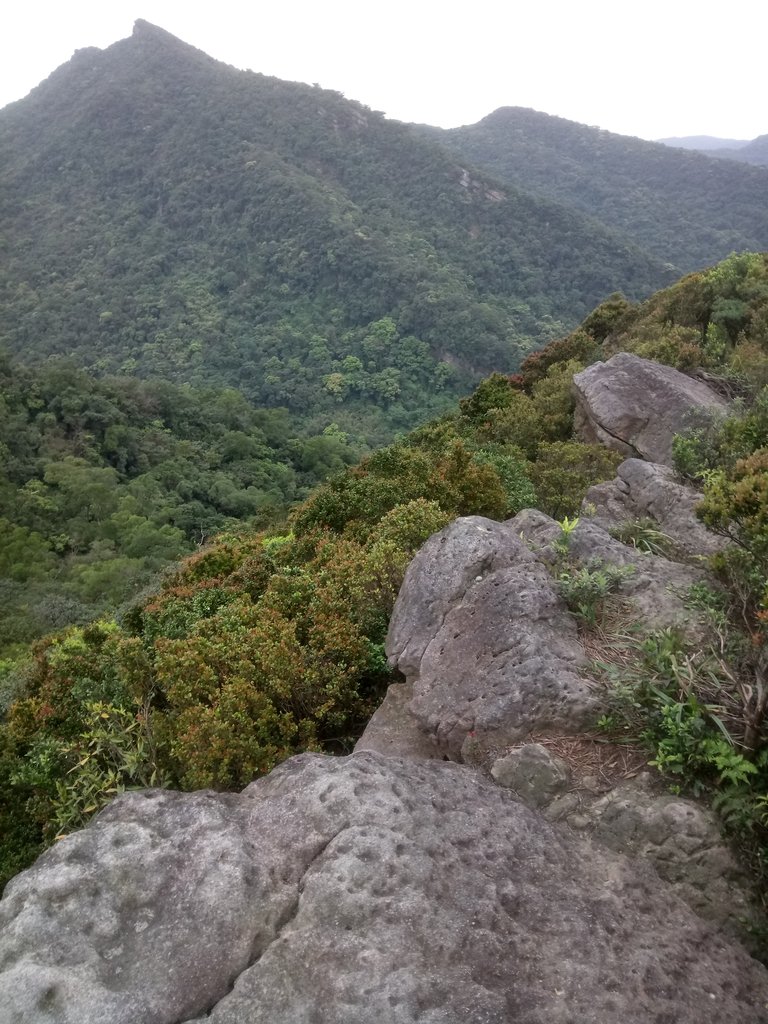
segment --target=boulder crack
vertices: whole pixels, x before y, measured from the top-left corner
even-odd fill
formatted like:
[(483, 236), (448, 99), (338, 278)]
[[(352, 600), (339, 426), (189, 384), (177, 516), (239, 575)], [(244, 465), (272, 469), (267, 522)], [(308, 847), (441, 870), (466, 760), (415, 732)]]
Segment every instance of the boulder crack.
[(230, 981), (225, 992), (213, 1003), (199, 1012), (196, 1017), (173, 1022), (173, 1024), (195, 1024), (197, 1020), (209, 1019), (219, 1004), (231, 995), (240, 977), (257, 964), (274, 943), (279, 940), (298, 914), (306, 876), (315, 863), (335, 839), (349, 828), (348, 821), (326, 840), (320, 843), (309, 859), (301, 875), (295, 883), (295, 897), (289, 901), (275, 923), (274, 932), (268, 942), (263, 943), (256, 937), (248, 961), (248, 962)]
[[(596, 437), (601, 433), (611, 438), (618, 443), (631, 449), (635, 454), (635, 458), (643, 459), (644, 457), (638, 448), (630, 441), (608, 430), (605, 425), (596, 421), (590, 416), (587, 417), (594, 426)], [(647, 419), (642, 422), (643, 429), (647, 425), (648, 420)]]

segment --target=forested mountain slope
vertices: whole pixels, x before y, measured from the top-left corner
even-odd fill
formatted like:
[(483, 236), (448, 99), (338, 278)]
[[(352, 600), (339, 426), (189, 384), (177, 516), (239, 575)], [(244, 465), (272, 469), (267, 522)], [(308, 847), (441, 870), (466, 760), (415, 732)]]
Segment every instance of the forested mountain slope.
[[(743, 166), (612, 133), (521, 107), (502, 107), (474, 125), (449, 130), (427, 129), (428, 134), (452, 149), (458, 155), (515, 186), (561, 202), (599, 219), (682, 272), (701, 268), (739, 250), (768, 249), (768, 173), (762, 169)], [(737, 159), (746, 159), (752, 143), (738, 151)]]
[(27, 361), (66, 353), (91, 370), (154, 375), (195, 384), (235, 384), (257, 403), (285, 405), (299, 413), (378, 408), (368, 432), (383, 434), (429, 413), (423, 397), (443, 387), (455, 395), (488, 369), (515, 369), (526, 350), (550, 338), (616, 288), (638, 298), (666, 280), (662, 264), (582, 214), (475, 173), (419, 133), (332, 92), (232, 69), (143, 21), (131, 37), (103, 50), (81, 50), (25, 99), (0, 111), (2, 270), (0, 274), (0, 341)]

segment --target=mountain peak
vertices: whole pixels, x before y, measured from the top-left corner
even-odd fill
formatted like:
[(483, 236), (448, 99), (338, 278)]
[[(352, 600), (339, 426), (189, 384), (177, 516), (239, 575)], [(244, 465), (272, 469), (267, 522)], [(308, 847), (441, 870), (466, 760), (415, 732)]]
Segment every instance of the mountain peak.
[[(134, 45), (148, 45), (155, 49), (161, 48), (166, 49), (172, 49), (176, 52), (194, 53), (205, 57), (208, 62), (215, 63), (214, 59), (210, 57), (202, 51), (160, 27), (143, 19), (137, 19), (134, 23), (132, 34), (127, 40), (121, 41)], [(114, 45), (121, 46), (120, 42)]]
[(188, 45), (168, 31), (143, 19), (137, 19), (134, 23), (131, 38), (135, 40), (144, 41), (150, 40), (155, 41), (161, 41), (179, 46), (187, 47)]
[(171, 35), (167, 31), (143, 19), (140, 18), (135, 20), (132, 34), (133, 36), (144, 35), (148, 33), (166, 35)]

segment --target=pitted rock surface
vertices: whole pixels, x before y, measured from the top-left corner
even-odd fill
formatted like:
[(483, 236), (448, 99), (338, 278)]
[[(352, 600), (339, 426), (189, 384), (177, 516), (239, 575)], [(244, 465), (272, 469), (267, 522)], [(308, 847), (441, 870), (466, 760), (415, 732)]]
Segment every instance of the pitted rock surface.
[(60, 843), (11, 883), (1, 904), (0, 1021), (4, 1024), (170, 1024), (186, 1020), (219, 1024), (361, 1024), (538, 1024), (575, 1021), (585, 1024), (714, 1024), (768, 1021), (768, 973), (742, 949), (689, 910), (650, 869), (557, 830), (472, 770), (443, 762), (415, 762), (363, 753), (340, 759), (302, 754), (237, 795), (155, 793), (122, 796), (85, 829)]
[(759, 913), (744, 875), (722, 836), (717, 818), (711, 811), (695, 801), (664, 792), (651, 785), (649, 775), (643, 774), (600, 795), (581, 793), (572, 801), (565, 799), (550, 802), (549, 820), (561, 820), (615, 851), (648, 860), (662, 878), (673, 885), (675, 892), (701, 916), (723, 925), (732, 933), (749, 941), (749, 927), (761, 924)]
[(406, 675), (414, 688), (409, 710), (434, 745), (454, 760), (467, 760), (467, 744), (483, 747), (516, 742), (533, 731), (576, 731), (600, 715), (589, 681), (583, 673), (587, 662), (578, 639), (576, 625), (547, 570), (523, 542), (514, 521), (501, 524), (473, 517), (456, 521), (426, 541), (409, 566), (393, 612), (387, 644), (390, 661)]
[(570, 764), (540, 743), (523, 743), (492, 763), (491, 777), (529, 807), (540, 809), (548, 821), (560, 823), (617, 852), (649, 861), (661, 877), (674, 886), (676, 894), (701, 916), (718, 923), (750, 947), (764, 920), (750, 884), (724, 839), (716, 815), (700, 803), (671, 793), (658, 777), (646, 771), (626, 779), (598, 775), (572, 774)]
[[(704, 627), (687, 603), (686, 596), (693, 584), (711, 580), (709, 576), (701, 567), (687, 565), (638, 550), (611, 537), (609, 533), (590, 519), (582, 519), (568, 537), (568, 556), (582, 564), (632, 566), (633, 570), (620, 584), (621, 599), (631, 602), (633, 617), (645, 632), (675, 627), (693, 637), (698, 636)], [(564, 537), (560, 525), (540, 510), (524, 510), (508, 523), (528, 541), (540, 557), (554, 564), (558, 556), (554, 545)]]
[[(295, 908), (297, 880), (321, 841), (309, 834), (300, 840), (302, 850), (284, 862), (270, 845), (259, 847), (249, 827), (254, 804), (241, 796), (205, 793), (188, 795), (150, 790), (123, 796), (101, 813), (87, 829), (65, 838), (7, 885), (0, 907), (0, 1021), (4, 1024), (51, 1022), (74, 1024), (180, 1021), (224, 994), (237, 975), (276, 937), (281, 923)], [(257, 897), (261, 902), (258, 918), (248, 920), (242, 909)], [(267, 808), (261, 818), (266, 829), (277, 827)]]
[(628, 459), (619, 466), (614, 480), (591, 487), (586, 494), (582, 507), (583, 514), (588, 515), (593, 522), (607, 530), (628, 521), (648, 518), (658, 523), (659, 529), (673, 541), (676, 549), (683, 555), (706, 556), (721, 550), (728, 544), (726, 539), (713, 533), (696, 517), (695, 510), (702, 497), (698, 492), (675, 479), (674, 472), (668, 467), (636, 459)]
[(697, 419), (725, 412), (727, 405), (724, 399), (702, 382), (691, 378), (670, 367), (627, 353), (620, 353), (603, 363), (595, 363), (573, 377), (573, 390), (576, 402), (575, 415), (575, 429), (584, 439), (592, 443), (601, 443), (629, 457), (638, 457), (668, 466), (672, 464), (672, 442), (674, 435), (696, 424)]

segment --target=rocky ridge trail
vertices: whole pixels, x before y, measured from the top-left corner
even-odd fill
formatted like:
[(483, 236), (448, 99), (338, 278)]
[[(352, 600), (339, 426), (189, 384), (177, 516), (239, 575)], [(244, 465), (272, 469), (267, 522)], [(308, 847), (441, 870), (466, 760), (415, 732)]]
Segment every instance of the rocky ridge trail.
[[(338, 759), (309, 753), (291, 759), (238, 794), (146, 791), (121, 795), (82, 830), (61, 841), (9, 884), (0, 905), (0, 1024), (260, 1024), (417, 1024), (620, 1024), (767, 1024), (768, 974), (735, 937), (752, 913), (743, 878), (709, 810), (661, 790), (639, 764), (624, 772), (602, 772), (592, 732), (603, 709), (603, 691), (575, 620), (556, 586), (564, 530), (544, 514), (531, 509), (502, 524), (475, 516), (457, 520), (428, 540), (409, 566), (390, 624), (387, 652), (406, 680), (393, 685), (351, 756)], [(568, 557), (622, 570), (619, 594), (626, 614), (640, 631), (675, 625), (694, 636), (705, 627), (685, 605), (685, 589), (707, 577), (693, 550), (695, 498), (664, 467), (632, 458), (620, 466), (616, 480), (589, 492), (581, 522), (567, 534)], [(680, 544), (680, 559), (641, 553), (610, 535), (612, 525), (650, 515)]]

